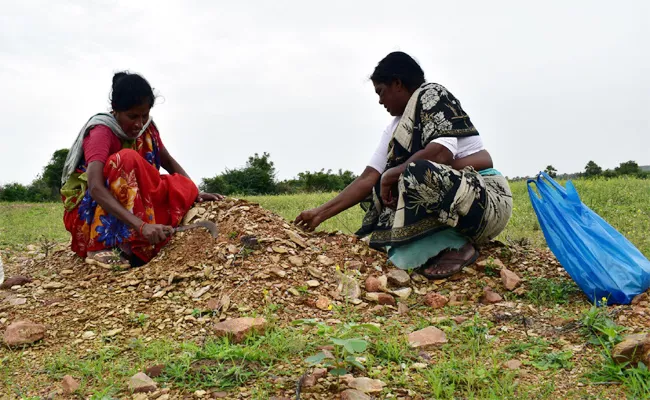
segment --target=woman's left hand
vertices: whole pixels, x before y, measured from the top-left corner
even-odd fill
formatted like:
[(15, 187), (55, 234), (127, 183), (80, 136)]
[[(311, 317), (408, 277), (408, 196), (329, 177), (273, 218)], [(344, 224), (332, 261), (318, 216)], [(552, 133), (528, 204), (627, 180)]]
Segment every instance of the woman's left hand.
[(380, 193), (382, 201), (385, 207), (395, 208), (397, 204), (397, 197), (393, 196), (393, 189), (397, 183), (401, 174), (397, 166), (386, 171), (381, 177)]
[(224, 195), (200, 192), (197, 197), (196, 202), (199, 203), (206, 201), (219, 201), (224, 199)]

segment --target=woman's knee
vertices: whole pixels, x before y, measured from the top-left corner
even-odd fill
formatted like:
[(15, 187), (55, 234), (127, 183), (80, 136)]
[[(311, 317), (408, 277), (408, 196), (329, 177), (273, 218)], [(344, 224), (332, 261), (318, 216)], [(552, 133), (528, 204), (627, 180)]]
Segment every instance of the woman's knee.
[(140, 154), (134, 150), (130, 149), (123, 149), (115, 153), (108, 158), (107, 166), (112, 161), (119, 167), (128, 169), (132, 169), (134, 167), (139, 163), (142, 158)]

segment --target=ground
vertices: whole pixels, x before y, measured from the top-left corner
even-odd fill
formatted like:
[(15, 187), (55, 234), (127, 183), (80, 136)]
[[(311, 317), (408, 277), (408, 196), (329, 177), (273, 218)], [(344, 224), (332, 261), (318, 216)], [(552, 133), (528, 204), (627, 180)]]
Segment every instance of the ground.
[[(609, 356), (612, 346), (629, 333), (644, 332), (650, 322), (646, 300), (634, 305), (602, 307), (590, 304), (546, 248), (522, 183), (513, 185), (516, 211), (509, 227), (499, 241), (482, 248), (480, 262), (452, 279), (430, 282), (416, 273), (398, 285), (393, 279), (382, 292), (390, 304), (381, 306), (367, 297), (366, 278), (393, 274), (384, 256), (347, 234), (303, 233), (286, 222), (301, 209), (319, 204), (330, 194), (253, 198), (248, 202), (231, 199), (195, 209), (195, 217), (215, 220), (221, 232), (215, 240), (204, 231), (181, 232), (149, 266), (121, 271), (91, 267), (67, 250), (65, 231), (60, 227), (60, 205), (0, 204), (0, 246), (7, 276), (30, 276), (32, 282), (0, 291), (0, 332), (17, 320), (27, 319), (46, 326), (45, 338), (31, 346), (1, 349), (0, 393), (10, 398), (165, 398), (296, 399), (333, 399), (358, 382), (340, 374), (377, 379), (383, 383), (371, 398), (425, 399), (436, 398), (576, 398), (647, 398), (650, 394), (650, 373), (642, 366), (622, 369)], [(649, 181), (636, 180), (580, 181), (577, 187), (586, 203), (630, 238), (648, 256), (650, 247), (646, 234), (650, 227)], [(265, 326), (238, 341), (233, 337), (217, 337), (219, 322), (243, 317), (265, 318)], [(160, 365), (156, 393), (132, 395), (126, 384), (135, 373)], [(407, 337), (411, 332), (435, 326), (445, 339), (428, 348), (413, 348)], [(360, 211), (351, 210), (324, 225), (324, 230), (352, 232), (359, 225)], [(512, 292), (504, 286), (499, 271), (507, 268), (523, 280)], [(68, 374), (81, 385), (73, 395), (62, 395), (62, 379)], [(487, 286), (503, 299), (490, 305), (483, 298)], [(449, 302), (436, 309), (431, 300), (445, 298)], [(323, 376), (316, 368), (324, 366), (330, 371)]]

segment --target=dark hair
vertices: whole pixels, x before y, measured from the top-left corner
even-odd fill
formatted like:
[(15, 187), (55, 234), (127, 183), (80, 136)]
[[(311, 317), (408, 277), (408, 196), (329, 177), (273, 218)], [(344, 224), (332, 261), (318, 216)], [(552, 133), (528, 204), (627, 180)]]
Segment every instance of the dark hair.
[(148, 82), (140, 75), (131, 73), (127, 71), (122, 71), (114, 74), (112, 81), (112, 89), (110, 97), (111, 105), (114, 111), (125, 111), (146, 103), (152, 108), (155, 102), (155, 96), (152, 88)]
[(417, 62), (410, 56), (403, 52), (392, 52), (379, 62), (370, 78), (375, 83), (379, 83), (390, 84), (399, 79), (406, 88), (410, 91), (414, 91), (425, 82), (424, 72)]

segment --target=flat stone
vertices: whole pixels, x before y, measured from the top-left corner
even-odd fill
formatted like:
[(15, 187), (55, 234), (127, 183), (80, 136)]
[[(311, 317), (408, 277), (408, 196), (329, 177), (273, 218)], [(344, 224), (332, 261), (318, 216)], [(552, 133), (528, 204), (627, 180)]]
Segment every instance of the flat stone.
[(359, 377), (355, 378), (348, 382), (348, 386), (353, 389), (357, 390), (364, 393), (376, 393), (381, 392), (386, 384), (382, 381), (377, 379), (373, 379), (365, 377)]
[(390, 283), (396, 287), (403, 287), (410, 282), (410, 278), (409, 274), (405, 271), (400, 269), (392, 269), (386, 275), (389, 283)]
[(69, 375), (65, 375), (62, 380), (61, 384), (63, 391), (64, 394), (69, 395), (73, 393), (79, 389), (80, 385), (73, 377)]
[(438, 309), (442, 308), (447, 304), (449, 300), (444, 296), (438, 293), (434, 292), (431, 292), (426, 295), (424, 299), (425, 303), (434, 309)]
[(313, 288), (320, 286), (320, 282), (316, 280), (310, 280), (306, 282), (306, 283), (308, 287)]
[(66, 285), (62, 283), (58, 282), (49, 282), (43, 285), (44, 290), (45, 289), (60, 289), (65, 287)]
[(341, 391), (340, 398), (342, 400), (371, 400), (370, 396), (360, 391), (353, 389), (348, 389), (342, 392)]
[(287, 274), (286, 271), (282, 270), (278, 268), (275, 268), (271, 269), (271, 272), (278, 277), (283, 278), (285, 278)]
[(403, 315), (407, 315), (409, 312), (409, 308), (407, 304), (403, 302), (399, 302), (401, 303), (398, 303), (398, 314)]
[(297, 256), (289, 256), (288, 259), (291, 264), (297, 267), (302, 267), (304, 264), (304, 262), (302, 258)]
[(521, 283), (521, 278), (515, 273), (505, 268), (501, 268), (500, 274), (503, 284), (506, 289), (511, 291), (517, 288)]
[(285, 230), (291, 241), (303, 248), (304, 248), (308, 247), (304, 239), (299, 235), (295, 232), (290, 230)]
[(520, 369), (521, 365), (522, 367), (522, 362), (518, 360), (514, 359), (508, 361), (504, 364), (505, 368), (512, 370), (515, 370)]
[(405, 300), (410, 296), (413, 290), (412, 288), (408, 287), (407, 288), (403, 288), (391, 291), (391, 293), (399, 297), (400, 299)]
[(484, 293), (480, 300), (481, 303), (486, 304), (493, 304), (501, 302), (504, 299), (497, 293), (492, 291), (490, 287), (485, 287), (484, 289)]
[(143, 393), (152, 392), (157, 389), (157, 384), (148, 376), (144, 372), (139, 372), (130, 378), (128, 385), (129, 390), (135, 393)]
[(314, 267), (310, 266), (307, 267), (307, 272), (313, 277), (319, 279), (324, 279), (324, 276), (322, 272), (318, 269)]
[(366, 299), (370, 301), (376, 302), (381, 305), (387, 305), (396, 306), (396, 301), (394, 297), (389, 294), (383, 293), (377, 293), (369, 292), (371, 293), (366, 293)]
[(650, 333), (642, 333), (640, 334), (635, 334), (624, 337), (623, 341), (615, 346), (612, 351), (612, 358), (615, 362), (620, 363), (626, 362), (636, 366), (640, 361), (648, 366), (648, 364), (650, 353)]
[(246, 335), (252, 332), (260, 332), (264, 330), (268, 322), (262, 317), (255, 318), (249, 317), (243, 317), (241, 318), (237, 318), (217, 323), (214, 328), (215, 329), (215, 333), (218, 337), (225, 336), (231, 337), (236, 344), (242, 341)]
[(429, 347), (436, 346), (446, 343), (447, 341), (445, 333), (441, 330), (432, 326), (413, 332), (408, 335), (408, 340), (410, 345), (415, 348), (424, 349)]
[(360, 297), (361, 293), (361, 289), (356, 279), (355, 278), (344, 274), (339, 271), (336, 276), (337, 286), (337, 293), (343, 297), (347, 298), (350, 300), (356, 300)]
[(34, 323), (28, 320), (22, 320), (13, 323), (8, 327), (4, 334), (4, 340), (7, 346), (19, 346), (33, 343), (43, 339), (45, 335), (46, 329), (43, 325)]
[(325, 266), (331, 266), (335, 264), (335, 262), (330, 258), (325, 255), (320, 255), (317, 257), (317, 261), (321, 264)]

